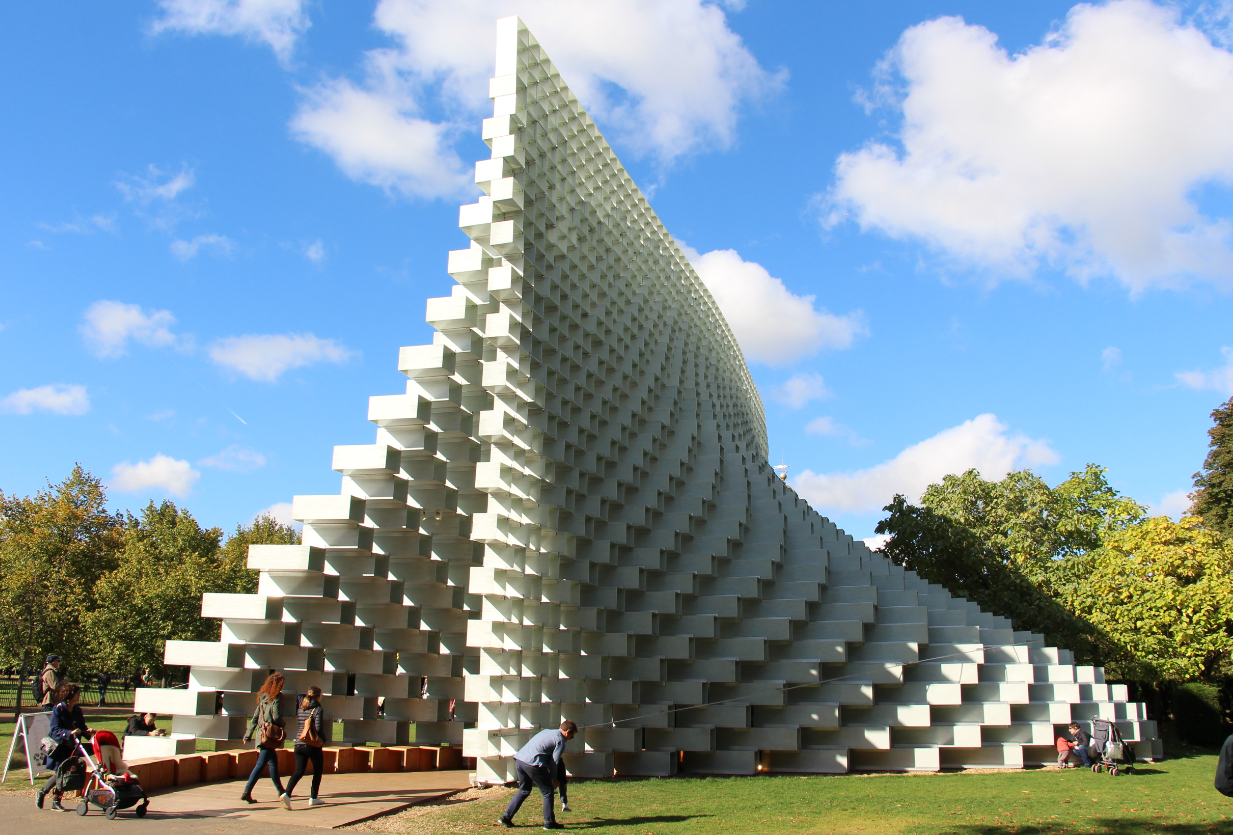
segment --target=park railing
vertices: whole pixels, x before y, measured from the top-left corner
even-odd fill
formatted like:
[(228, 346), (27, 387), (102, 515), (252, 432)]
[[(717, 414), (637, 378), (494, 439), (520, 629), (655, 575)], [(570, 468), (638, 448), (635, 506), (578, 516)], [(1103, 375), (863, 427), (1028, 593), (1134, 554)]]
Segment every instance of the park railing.
[[(106, 706), (131, 707), (134, 699), (134, 689), (125, 682), (115, 682), (106, 689)], [(0, 676), (0, 709), (11, 709), (15, 707), (17, 684), (17, 678), (12, 676)], [(82, 686), (82, 695), (80, 704), (84, 707), (92, 707), (98, 704), (99, 687), (96, 681), (77, 682)], [(31, 688), (29, 680), (22, 687), (22, 708), (27, 709), (37, 707)]]

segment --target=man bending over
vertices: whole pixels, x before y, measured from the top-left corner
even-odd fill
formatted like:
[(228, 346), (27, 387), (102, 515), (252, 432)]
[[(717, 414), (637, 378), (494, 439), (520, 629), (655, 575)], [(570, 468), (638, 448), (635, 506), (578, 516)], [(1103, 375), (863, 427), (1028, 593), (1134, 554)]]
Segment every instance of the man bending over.
[(554, 810), (554, 794), (558, 783), (556, 777), (566, 743), (577, 734), (577, 725), (568, 720), (561, 723), (560, 730), (544, 730), (535, 735), (514, 757), (519, 784), (519, 788), (499, 822), (506, 827), (513, 827), (513, 818), (534, 787), (539, 788), (543, 797), (544, 830), (561, 829), (565, 828), (555, 821)]

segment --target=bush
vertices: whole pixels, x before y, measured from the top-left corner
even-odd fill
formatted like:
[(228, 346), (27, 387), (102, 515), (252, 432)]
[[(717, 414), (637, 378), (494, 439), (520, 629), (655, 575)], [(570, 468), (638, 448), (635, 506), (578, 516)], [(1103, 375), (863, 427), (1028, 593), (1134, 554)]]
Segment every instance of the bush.
[(1233, 729), (1224, 722), (1220, 707), (1219, 687), (1198, 683), (1189, 683), (1175, 686), (1171, 693), (1172, 712), (1176, 734), (1181, 740), (1190, 744), (1217, 750)]

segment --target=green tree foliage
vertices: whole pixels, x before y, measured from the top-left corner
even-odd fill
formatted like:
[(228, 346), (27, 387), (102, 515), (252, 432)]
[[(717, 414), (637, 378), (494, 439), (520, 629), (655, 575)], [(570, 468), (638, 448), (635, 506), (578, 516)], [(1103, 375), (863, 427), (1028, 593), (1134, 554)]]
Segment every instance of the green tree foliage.
[(1108, 535), (1102, 548), (1093, 555), (1092, 570), (1085, 582), (1088, 598), (1087, 618), (1122, 650), (1118, 665), (1121, 675), (1154, 682), (1176, 682), (1213, 679), (1226, 672), (1233, 654), (1233, 543), (1219, 537), (1191, 516), (1176, 523), (1166, 517), (1154, 517)]
[(1214, 425), (1209, 431), (1209, 450), (1200, 473), (1195, 474), (1192, 513), (1200, 517), (1207, 528), (1226, 538), (1233, 538), (1233, 397), (1211, 413)]
[(1102, 468), (1091, 463), (1054, 488), (1030, 471), (1014, 471), (998, 482), (984, 480), (976, 470), (949, 476), (925, 490), (918, 508), (899, 496), (884, 509), (890, 514), (875, 530), (893, 536), (884, 549), (892, 560), (974, 602), (987, 611), (1010, 619), (1017, 629), (1043, 634), (1049, 643), (1072, 649), (1081, 663), (1102, 663), (1108, 654), (1108, 642), (1084, 617), (1086, 592), (1084, 586), (1092, 558), (1109, 532), (1125, 529), (1143, 519), (1145, 508), (1109, 487)]
[(294, 544), (300, 540), (295, 530), (263, 515), (249, 527), (239, 526), (224, 547), (220, 528), (202, 529), (189, 512), (166, 500), (160, 505), (149, 504), (138, 517), (127, 518), (117, 568), (100, 579), (97, 586), (98, 608), (88, 618), (99, 665), (118, 670), (148, 669), (159, 679), (167, 675), (163, 665), (164, 643), (168, 640), (210, 641), (219, 639), (219, 622), (201, 617), (201, 599), (204, 592), (249, 593), (256, 591), (257, 573), (246, 568), (248, 544)]
[(997, 550), (988, 547), (975, 532), (932, 508), (910, 505), (902, 495), (897, 495), (885, 509), (890, 515), (878, 524), (876, 533), (893, 535), (883, 549), (893, 562), (915, 572), (921, 577), (977, 604), (984, 610), (1010, 620), (1015, 629), (1043, 634), (1048, 643), (1073, 649), (1081, 663), (1097, 663), (1100, 657), (1098, 637), (1089, 625), (1052, 597), (1013, 562), (1004, 562)]
[(107, 512), (105, 490), (99, 480), (77, 465), (65, 480), (27, 498), (0, 494), (0, 663), (16, 666), (41, 666), (43, 654), (54, 652), (63, 656), (68, 669), (87, 669), (91, 666), (81, 627), (83, 615), (95, 606), (93, 590), (97, 580), (116, 565), (122, 519)]

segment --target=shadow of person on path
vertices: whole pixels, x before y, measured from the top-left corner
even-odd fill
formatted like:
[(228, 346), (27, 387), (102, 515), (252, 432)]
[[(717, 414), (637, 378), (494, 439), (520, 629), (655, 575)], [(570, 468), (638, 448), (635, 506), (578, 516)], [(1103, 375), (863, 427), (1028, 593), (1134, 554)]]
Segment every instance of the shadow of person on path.
[(635, 826), (674, 823), (681, 823), (696, 819), (714, 817), (714, 815), (657, 815), (655, 816), (639, 816), (624, 818), (594, 818), (590, 820), (575, 823), (571, 822), (566, 824), (568, 829), (595, 829), (613, 826)]

